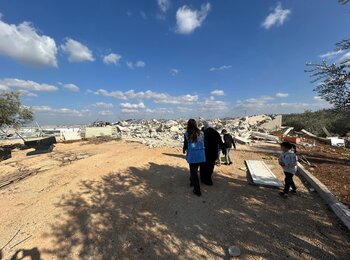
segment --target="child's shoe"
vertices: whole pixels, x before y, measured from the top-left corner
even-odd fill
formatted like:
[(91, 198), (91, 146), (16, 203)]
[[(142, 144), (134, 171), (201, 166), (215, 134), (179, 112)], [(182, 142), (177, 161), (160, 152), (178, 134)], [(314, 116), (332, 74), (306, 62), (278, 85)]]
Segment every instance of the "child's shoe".
[(288, 196), (289, 195), (283, 192), (279, 192), (279, 195), (284, 198), (287, 198)]

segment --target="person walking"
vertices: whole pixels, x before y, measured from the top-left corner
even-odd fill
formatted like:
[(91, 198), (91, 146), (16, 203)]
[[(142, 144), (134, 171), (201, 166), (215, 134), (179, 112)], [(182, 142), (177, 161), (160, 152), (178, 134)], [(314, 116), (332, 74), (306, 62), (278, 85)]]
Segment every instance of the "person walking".
[(219, 147), (223, 145), (223, 143), (220, 135), (215, 129), (211, 127), (210, 123), (206, 121), (204, 124), (204, 129), (203, 127), (204, 132), (205, 142), (205, 152), (206, 160), (203, 164), (201, 168), (200, 174), (201, 178), (201, 182), (207, 185), (213, 185), (212, 179), (212, 175), (214, 170), (215, 164), (218, 158)]
[(233, 163), (230, 154), (230, 150), (231, 152), (232, 146), (236, 151), (236, 146), (234, 138), (228, 133), (226, 129), (223, 129), (222, 132), (224, 141), (224, 145), (223, 146), (225, 150), (226, 165), (231, 165)]
[(189, 164), (190, 172), (190, 186), (193, 187), (193, 193), (198, 196), (201, 196), (200, 183), (199, 184), (198, 171), (200, 165), (206, 161), (205, 151), (204, 134), (198, 127), (196, 122), (194, 119), (190, 119), (187, 124), (187, 130), (184, 136), (184, 142), (183, 153), (186, 154), (186, 159)]
[(292, 193), (296, 193), (297, 188), (293, 180), (293, 178), (297, 171), (297, 163), (298, 159), (296, 153), (296, 148), (291, 143), (287, 142), (284, 142), (280, 144), (280, 145), (282, 152), (281, 156), (279, 158), (279, 163), (283, 169), (285, 176), (285, 185), (283, 191), (279, 193), (282, 197), (288, 197), (288, 194), (291, 187), (292, 189)]

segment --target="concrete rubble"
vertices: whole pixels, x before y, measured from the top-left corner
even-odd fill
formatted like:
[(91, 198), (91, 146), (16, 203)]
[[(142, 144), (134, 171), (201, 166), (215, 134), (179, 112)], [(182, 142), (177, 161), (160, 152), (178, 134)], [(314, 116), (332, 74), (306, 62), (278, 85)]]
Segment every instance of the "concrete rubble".
[[(55, 136), (58, 141), (76, 141), (82, 139), (105, 138), (109, 137), (114, 138), (119, 138), (129, 141), (139, 142), (144, 144), (151, 148), (160, 147), (181, 147), (183, 142), (183, 137), (188, 119), (169, 120), (161, 119), (163, 120), (152, 119), (150, 120), (131, 120), (121, 121), (114, 123), (98, 121), (88, 126), (82, 126), (52, 127), (22, 128), (19, 133), (24, 134), (27, 140), (34, 140), (39, 137), (50, 137)], [(278, 142), (279, 138), (270, 133), (281, 129), (282, 119), (281, 115), (276, 116), (258, 115), (247, 117), (237, 118), (215, 119), (208, 120), (214, 128), (220, 132), (225, 129), (234, 136), (237, 142), (241, 144), (251, 144), (255, 139), (273, 142)], [(203, 126), (204, 118), (198, 118), (199, 127)], [(2, 139), (9, 139), (10, 129)]]
[[(138, 120), (120, 121), (115, 124), (119, 135), (123, 140), (136, 141), (145, 144), (151, 148), (164, 146), (171, 147), (182, 147), (183, 135), (185, 131), (187, 120), (182, 119), (178, 120), (159, 120), (153, 119), (151, 120)], [(235, 136), (237, 142), (244, 144), (250, 144), (253, 138), (266, 140), (276, 142), (278, 142), (278, 137), (268, 134), (272, 131), (281, 129), (282, 116), (277, 116), (273, 118), (265, 115), (260, 115), (258, 116), (246, 117), (234, 119), (216, 119), (208, 120), (214, 128), (220, 132), (224, 128), (230, 133)], [(205, 120), (201, 118), (198, 121), (201, 128)]]

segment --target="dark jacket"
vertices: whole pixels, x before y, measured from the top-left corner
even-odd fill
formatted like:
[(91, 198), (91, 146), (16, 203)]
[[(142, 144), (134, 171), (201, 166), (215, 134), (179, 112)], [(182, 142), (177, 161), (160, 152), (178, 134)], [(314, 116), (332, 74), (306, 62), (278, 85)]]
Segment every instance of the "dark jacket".
[(220, 134), (214, 129), (210, 127), (204, 130), (205, 141), (205, 145), (206, 159), (208, 161), (214, 161), (218, 159), (218, 154), (219, 148), (223, 143)]
[(227, 133), (226, 135), (225, 133), (223, 137), (224, 141), (224, 148), (230, 148), (234, 147), (235, 150), (236, 148), (236, 146), (235, 141), (231, 135)]

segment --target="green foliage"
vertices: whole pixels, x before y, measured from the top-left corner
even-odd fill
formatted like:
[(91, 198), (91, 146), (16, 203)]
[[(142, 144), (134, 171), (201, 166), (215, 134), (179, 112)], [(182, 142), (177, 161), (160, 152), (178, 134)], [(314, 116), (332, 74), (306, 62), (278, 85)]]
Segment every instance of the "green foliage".
[[(331, 64), (324, 60), (319, 64), (314, 64), (308, 63), (307, 66), (311, 68), (306, 70), (310, 75), (313, 79), (313, 83), (317, 82), (317, 86), (313, 89), (319, 94), (319, 96), (323, 99), (327, 101), (331, 104), (337, 109), (345, 109), (350, 108), (350, 58), (345, 58)], [(335, 51), (341, 51), (339, 52), (350, 50), (350, 39), (346, 39), (336, 44)], [(338, 0), (338, 2), (345, 5), (350, 2), (350, 0)]]
[(33, 112), (28, 108), (22, 106), (20, 99), (20, 94), (16, 92), (2, 92), (0, 95), (0, 127), (5, 126), (9, 126), (18, 127), (23, 124), (24, 124), (33, 120)]
[(344, 136), (350, 132), (350, 109), (344, 110), (340, 112), (337, 110), (330, 109), (328, 110), (322, 110), (314, 112), (308, 111), (303, 112), (305, 113), (283, 115), (283, 125), (293, 127), (297, 131), (304, 129), (309, 131), (319, 136), (326, 136), (321, 127), (326, 127), (330, 133), (335, 135)]

